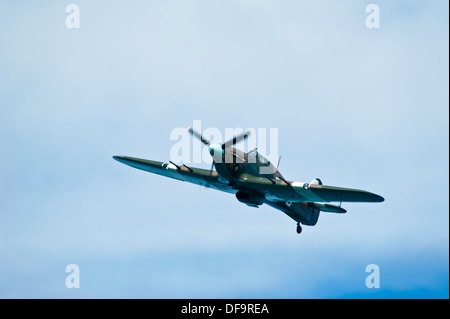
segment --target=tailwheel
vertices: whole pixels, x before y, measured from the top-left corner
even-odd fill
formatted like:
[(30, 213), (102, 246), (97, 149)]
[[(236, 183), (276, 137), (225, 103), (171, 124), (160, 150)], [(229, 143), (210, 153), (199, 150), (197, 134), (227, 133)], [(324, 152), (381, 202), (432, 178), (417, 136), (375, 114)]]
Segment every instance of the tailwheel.
[(299, 235), (302, 231), (302, 228), (300, 224), (301, 223), (297, 223), (297, 230), (296, 230)]

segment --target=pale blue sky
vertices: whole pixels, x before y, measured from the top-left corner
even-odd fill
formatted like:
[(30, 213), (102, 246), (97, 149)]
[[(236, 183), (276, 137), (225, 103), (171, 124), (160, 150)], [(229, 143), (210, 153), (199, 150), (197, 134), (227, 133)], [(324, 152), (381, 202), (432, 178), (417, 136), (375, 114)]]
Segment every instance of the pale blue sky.
[[(0, 251), (0, 297), (5, 298), (333, 298), (448, 298), (449, 286), (449, 193), (448, 1), (270, 1), (236, 0), (232, 1), (136, 1), (125, 4), (110, 1), (30, 2), (3, 1), (0, 5)], [(266, 205), (256, 210), (239, 203), (233, 196), (135, 170), (111, 159), (116, 154), (166, 161), (173, 143), (169, 137), (173, 128), (186, 127), (199, 118), (205, 127), (279, 128), (280, 171), (289, 180), (309, 181), (318, 176), (325, 184), (369, 190), (387, 198), (382, 204), (346, 204), (347, 215), (322, 214), (316, 227), (306, 227), (299, 237), (292, 219)], [(80, 289), (65, 288), (65, 266), (74, 263), (81, 267)], [(66, 29), (66, 4), (78, 3), (81, 13), (81, 29)], [(365, 6), (376, 2), (381, 10), (381, 29), (367, 29)], [(381, 289), (366, 289), (367, 264), (378, 264), (381, 272)]]

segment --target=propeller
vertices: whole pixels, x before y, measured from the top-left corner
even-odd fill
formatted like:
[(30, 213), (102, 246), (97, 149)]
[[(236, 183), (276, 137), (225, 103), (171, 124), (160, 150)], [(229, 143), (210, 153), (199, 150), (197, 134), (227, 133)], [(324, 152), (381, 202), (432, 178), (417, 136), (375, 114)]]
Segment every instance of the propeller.
[(243, 140), (247, 139), (250, 134), (252, 134), (252, 130), (248, 130), (244, 132), (239, 135), (234, 137), (228, 141), (222, 144), (216, 143), (212, 143), (208, 140), (204, 138), (201, 134), (193, 130), (194, 129), (190, 126), (186, 129), (190, 134), (200, 140), (204, 144), (208, 146), (210, 154), (213, 158), (212, 164), (210, 172), (212, 174), (213, 169), (215, 165), (214, 157), (217, 156), (215, 160), (221, 160), (225, 149), (230, 147)]
[[(224, 149), (234, 145), (239, 142), (248, 138), (249, 135), (252, 134), (252, 130), (247, 130), (239, 135), (234, 137), (228, 141), (222, 144), (221, 143), (221, 147), (224, 151)], [(192, 135), (198, 139), (203, 143), (208, 146), (212, 143), (208, 140), (203, 138), (203, 136), (199, 133), (193, 130), (193, 129), (190, 125), (187, 129), (188, 132)]]

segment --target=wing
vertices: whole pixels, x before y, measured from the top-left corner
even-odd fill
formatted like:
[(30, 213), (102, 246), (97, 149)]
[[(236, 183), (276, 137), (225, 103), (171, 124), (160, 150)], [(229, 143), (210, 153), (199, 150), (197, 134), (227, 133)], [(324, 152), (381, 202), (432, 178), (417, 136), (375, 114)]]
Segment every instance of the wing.
[(282, 201), (299, 202), (383, 202), (384, 198), (376, 194), (362, 190), (329, 186), (312, 184), (297, 182), (289, 182), (289, 184), (283, 181), (246, 175), (241, 177), (239, 184), (240, 188), (244, 188), (265, 194), (266, 200), (276, 202)]
[(216, 172), (197, 168), (193, 168), (183, 165), (176, 165), (172, 163), (167, 163), (130, 157), (124, 156), (113, 156), (114, 159), (122, 163), (138, 169), (182, 181), (187, 182), (222, 191), (230, 193), (235, 193), (238, 191), (230, 186), (226, 182), (222, 182)]

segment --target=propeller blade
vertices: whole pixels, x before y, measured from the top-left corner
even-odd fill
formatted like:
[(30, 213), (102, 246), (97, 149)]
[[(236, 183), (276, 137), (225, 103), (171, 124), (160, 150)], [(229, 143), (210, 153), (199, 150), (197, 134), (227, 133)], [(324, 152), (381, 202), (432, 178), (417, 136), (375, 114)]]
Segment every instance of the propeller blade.
[(190, 125), (186, 130), (192, 135), (197, 138), (203, 143), (206, 145), (209, 145), (210, 143), (211, 142), (203, 138), (201, 134), (197, 132), (194, 131)]
[(212, 163), (210, 171), (210, 175), (212, 175), (213, 169), (215, 164), (213, 160)]
[(248, 130), (239, 135), (234, 137), (234, 138), (222, 144), (222, 149), (224, 149), (234, 145), (242, 140), (245, 140), (251, 133), (252, 135), (252, 130)]

